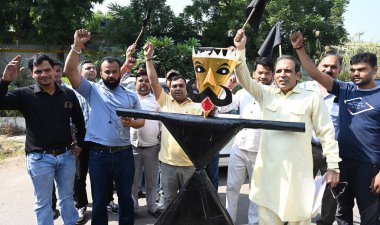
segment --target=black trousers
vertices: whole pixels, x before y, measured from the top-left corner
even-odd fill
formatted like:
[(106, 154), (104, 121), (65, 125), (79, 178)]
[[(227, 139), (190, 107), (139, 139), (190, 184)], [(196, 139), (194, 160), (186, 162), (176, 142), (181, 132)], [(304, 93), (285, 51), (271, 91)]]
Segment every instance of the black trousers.
[(76, 171), (74, 185), (74, 196), (75, 206), (77, 209), (88, 206), (88, 201), (86, 187), (86, 178), (88, 173), (89, 151), (89, 143), (85, 143), (81, 153), (78, 157), (76, 161)]
[[(335, 216), (337, 208), (337, 202), (335, 198), (333, 197), (331, 192), (329, 188), (326, 188), (322, 199), (321, 214), (320, 218), (317, 219), (316, 224), (319, 225), (331, 225), (333, 224), (335, 220)], [(319, 146), (312, 146), (313, 162), (313, 170), (314, 178), (317, 174), (319, 170), (321, 174), (322, 175), (327, 172), (327, 164), (326, 159), (323, 155), (322, 152), (322, 148)]]
[(380, 171), (374, 165), (357, 161), (352, 159), (341, 157), (343, 159), (339, 164), (341, 172), (340, 177), (340, 182), (349, 182), (344, 192), (338, 198), (338, 210), (336, 216), (336, 220), (339, 225), (349, 225), (353, 224), (353, 208), (356, 200), (360, 215), (361, 225), (379, 225), (379, 195), (370, 192), (369, 188), (373, 177)]

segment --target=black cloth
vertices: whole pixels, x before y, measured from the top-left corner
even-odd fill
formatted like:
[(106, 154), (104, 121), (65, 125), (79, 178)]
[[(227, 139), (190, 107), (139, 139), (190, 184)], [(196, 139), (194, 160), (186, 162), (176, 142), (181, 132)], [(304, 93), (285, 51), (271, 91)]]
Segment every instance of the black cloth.
[[(322, 199), (321, 214), (319, 218), (317, 218), (316, 223), (318, 225), (333, 225), (337, 208), (337, 202), (335, 198), (333, 196), (331, 192), (330, 188), (326, 188)], [(326, 158), (327, 157), (323, 156), (323, 151), (320, 143), (312, 143), (313, 167), (313, 174), (315, 178), (319, 170), (322, 176), (327, 172), (327, 165)]]
[(82, 147), (85, 134), (85, 126), (83, 114), (78, 100), (74, 92), (68, 88), (59, 86), (55, 83), (56, 91), (51, 95), (46, 92), (37, 84), (8, 91), (8, 87), (11, 82), (6, 82), (0, 79), (0, 110), (19, 110), (24, 116), (26, 124), (26, 138), (25, 149), (26, 153), (33, 151), (44, 150), (67, 147), (71, 145), (73, 141), (72, 126), (73, 125), (76, 140), (78, 145)]
[(380, 203), (378, 194), (371, 193), (369, 188), (373, 179), (379, 171), (379, 168), (374, 165), (362, 162), (341, 156), (342, 161), (338, 163), (341, 171), (340, 178), (340, 182), (347, 182), (348, 184), (344, 191), (338, 198), (338, 208), (336, 216), (336, 220), (339, 225), (349, 225), (353, 224), (353, 208), (355, 204), (355, 199), (360, 213), (360, 220), (362, 225), (379, 225), (379, 208)]

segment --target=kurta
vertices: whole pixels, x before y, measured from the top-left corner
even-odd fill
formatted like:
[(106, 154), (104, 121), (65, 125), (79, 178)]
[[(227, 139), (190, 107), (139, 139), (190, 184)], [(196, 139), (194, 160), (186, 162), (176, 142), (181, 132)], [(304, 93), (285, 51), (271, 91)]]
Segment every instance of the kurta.
[(334, 138), (334, 128), (329, 115), (328, 110), (320, 95), (308, 90), (302, 89), (297, 85), (285, 95), (279, 89), (274, 86), (268, 86), (262, 85), (250, 78), (250, 73), (246, 65), (245, 58), (245, 51), (243, 50), (240, 55), (237, 67), (237, 74), (238, 82), (259, 102), (264, 120), (270, 120), (292, 122), (305, 122), (306, 133), (267, 130), (263, 130), (260, 146), (251, 183), (250, 199), (262, 207), (266, 207), (276, 213), (282, 221), (300, 221), (308, 219), (312, 216), (312, 207), (314, 199), (315, 185), (313, 177), (313, 166), (311, 144), (311, 137), (312, 129), (314, 129), (322, 144), (324, 153), (327, 158), (328, 168), (338, 168), (339, 157), (337, 143)]

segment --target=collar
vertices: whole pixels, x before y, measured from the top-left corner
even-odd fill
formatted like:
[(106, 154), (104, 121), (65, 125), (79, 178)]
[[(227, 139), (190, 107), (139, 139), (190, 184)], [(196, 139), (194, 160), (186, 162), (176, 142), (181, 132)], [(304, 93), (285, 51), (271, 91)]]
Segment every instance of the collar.
[[(300, 90), (301, 88), (299, 86), (299, 85), (298, 83), (295, 87), (286, 94), (287, 95), (294, 93), (298, 94), (302, 91)], [(280, 88), (276, 87), (275, 92), (277, 94), (283, 94)]]
[(176, 101), (170, 94), (168, 94), (171, 101), (174, 102), (175, 102), (179, 105), (183, 105), (189, 103), (193, 102), (192, 101), (190, 98), (186, 98), (188, 99), (182, 103), (181, 104)]
[[(34, 93), (43, 92), (45, 92), (42, 88), (37, 82), (34, 86)], [(64, 88), (58, 85), (54, 82), (55, 88), (56, 89), (55, 92), (65, 92), (65, 90), (63, 89)]]

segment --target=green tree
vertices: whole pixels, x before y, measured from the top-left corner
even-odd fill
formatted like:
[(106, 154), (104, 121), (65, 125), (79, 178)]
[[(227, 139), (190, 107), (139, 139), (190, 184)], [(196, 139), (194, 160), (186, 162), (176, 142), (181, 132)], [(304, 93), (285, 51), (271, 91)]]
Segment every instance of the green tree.
[[(154, 46), (155, 52), (154, 61), (157, 72), (159, 77), (164, 77), (169, 70), (174, 69), (179, 71), (184, 77), (189, 78), (194, 77), (194, 71), (192, 61), (192, 48), (200, 46), (199, 42), (196, 38), (191, 38), (183, 42), (176, 44), (172, 38), (168, 37), (162, 37), (158, 38), (154, 37), (148, 37), (147, 41), (151, 42)], [(142, 62), (144, 59), (144, 55), (142, 50), (137, 53), (138, 57), (138, 62)]]
[[(294, 53), (289, 42), (289, 35), (296, 30), (302, 30), (305, 37), (309, 40), (307, 48), (313, 57), (318, 57), (317, 50), (325, 46), (342, 44), (346, 39), (347, 33), (343, 25), (343, 14), (347, 5), (350, 0), (277, 0), (268, 2), (260, 25), (259, 34), (254, 35), (249, 28), (245, 30), (249, 40), (247, 45), (249, 59), (255, 57), (259, 49), (271, 27), (280, 21), (284, 21), (283, 25), (282, 42), (282, 48), (284, 53)], [(185, 8), (185, 14), (193, 21), (198, 33), (201, 35), (200, 41), (203, 46), (225, 47), (233, 44), (233, 37), (237, 30), (241, 28), (246, 19), (245, 14), (245, 9), (252, 0), (193, 0), (193, 4)], [(316, 32), (320, 34), (316, 38)]]
[(72, 42), (72, 36), (75, 30), (84, 26), (83, 19), (84, 18), (93, 16), (91, 10), (93, 3), (102, 3), (104, 0), (83, 0), (79, 1), (73, 0), (52, 0), (48, 1), (44, 0), (34, 0), (30, 9), (30, 16), (38, 32), (40, 38), (47, 44), (66, 44)]

